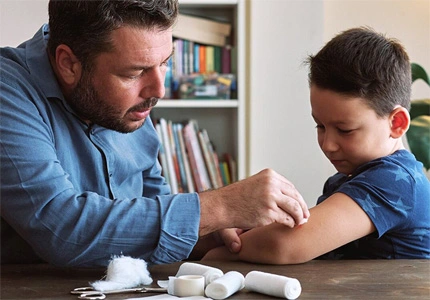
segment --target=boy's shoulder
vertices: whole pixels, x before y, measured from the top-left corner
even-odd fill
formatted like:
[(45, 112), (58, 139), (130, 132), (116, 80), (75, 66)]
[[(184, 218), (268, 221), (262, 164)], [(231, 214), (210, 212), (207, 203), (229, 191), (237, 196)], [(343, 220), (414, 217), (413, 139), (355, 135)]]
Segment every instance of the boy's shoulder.
[(425, 190), (430, 191), (430, 182), (427, 178), (423, 170), (423, 164), (416, 160), (415, 156), (407, 150), (398, 150), (393, 154), (373, 160), (360, 166), (353, 174), (349, 175), (338, 173), (332, 176), (327, 180), (324, 188), (325, 192), (334, 192), (341, 186), (347, 183), (356, 182), (366, 183), (367, 182), (373, 186), (379, 185), (384, 186), (391, 186), (395, 183), (400, 189), (403, 185), (403, 188), (414, 189), (417, 185)]

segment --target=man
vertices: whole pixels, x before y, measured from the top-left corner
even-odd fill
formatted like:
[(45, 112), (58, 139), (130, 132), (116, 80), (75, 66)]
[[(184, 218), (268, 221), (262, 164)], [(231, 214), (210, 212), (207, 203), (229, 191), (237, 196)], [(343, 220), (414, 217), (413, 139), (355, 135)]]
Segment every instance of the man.
[(51, 0), (49, 4), (49, 26), (44, 25), (33, 38), (17, 48), (3, 48), (1, 54), (1, 91), (2, 115), (0, 127), (1, 133), (1, 205), (2, 227), (2, 263), (42, 260), (58, 265), (77, 266), (106, 266), (112, 255), (122, 254), (142, 258), (154, 264), (175, 262), (187, 258), (193, 250), (196, 258), (223, 240), (232, 251), (240, 250), (240, 240), (234, 228), (246, 229), (276, 222), (292, 227), (303, 222), (309, 215), (305, 202), (290, 182), (272, 170), (265, 170), (247, 179), (220, 189), (197, 193), (171, 195), (157, 159), (159, 144), (157, 134), (149, 118), (149, 113), (163, 95), (166, 64), (173, 52), (171, 30), (178, 13), (178, 0), (66, 1)]

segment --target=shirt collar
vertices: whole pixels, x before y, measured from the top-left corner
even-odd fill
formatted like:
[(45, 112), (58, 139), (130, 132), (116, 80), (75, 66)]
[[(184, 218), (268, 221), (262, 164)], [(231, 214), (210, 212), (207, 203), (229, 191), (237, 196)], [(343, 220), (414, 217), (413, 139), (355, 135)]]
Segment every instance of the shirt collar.
[(54, 97), (60, 99), (64, 102), (64, 97), (50, 63), (47, 51), (47, 44), (49, 36), (49, 24), (44, 24), (26, 44), (26, 60), (30, 74), (32, 75), (48, 99), (49, 98)]

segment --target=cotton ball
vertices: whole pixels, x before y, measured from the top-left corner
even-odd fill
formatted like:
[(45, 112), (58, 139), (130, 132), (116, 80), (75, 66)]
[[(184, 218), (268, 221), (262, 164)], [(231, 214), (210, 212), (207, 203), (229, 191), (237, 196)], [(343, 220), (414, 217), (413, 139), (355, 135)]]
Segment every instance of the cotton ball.
[(148, 285), (152, 283), (152, 279), (147, 268), (147, 263), (143, 259), (139, 259), (126, 256), (115, 256), (109, 263), (105, 280), (96, 281), (90, 285), (97, 291), (103, 291), (121, 289), (132, 288), (141, 285)]

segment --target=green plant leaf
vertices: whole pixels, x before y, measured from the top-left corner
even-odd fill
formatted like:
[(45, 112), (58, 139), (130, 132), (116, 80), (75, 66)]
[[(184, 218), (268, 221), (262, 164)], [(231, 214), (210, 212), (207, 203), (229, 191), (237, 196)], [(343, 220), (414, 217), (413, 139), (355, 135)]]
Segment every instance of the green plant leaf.
[(411, 121), (410, 127), (406, 134), (407, 136), (408, 143), (412, 153), (415, 155), (416, 159), (422, 162), (427, 171), (430, 169), (430, 116), (423, 115), (415, 118)]
[(421, 115), (430, 115), (430, 98), (426, 99), (419, 99), (411, 101), (411, 105), (410, 114), (411, 120)]
[(411, 63), (412, 80), (412, 84), (415, 80), (421, 79), (424, 80), (430, 87), (430, 79), (423, 67), (416, 63)]

